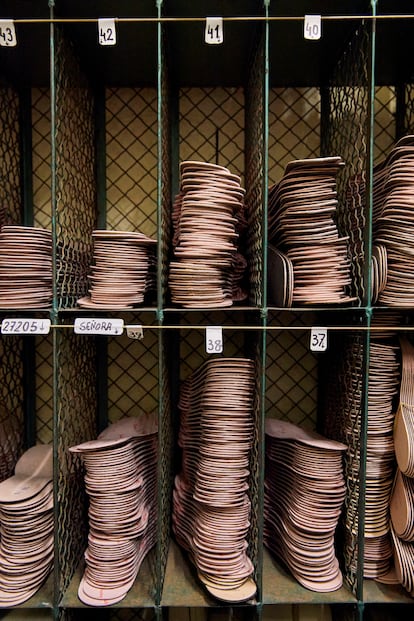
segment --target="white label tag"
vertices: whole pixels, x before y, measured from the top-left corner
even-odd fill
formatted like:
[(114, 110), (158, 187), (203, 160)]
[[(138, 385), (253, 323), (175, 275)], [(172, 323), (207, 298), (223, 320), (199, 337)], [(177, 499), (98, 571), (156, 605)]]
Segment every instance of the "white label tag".
[(323, 327), (312, 327), (311, 331), (310, 340), (310, 351), (323, 352), (327, 350), (328, 342), (327, 332), (327, 328)]
[(27, 335), (44, 334), (48, 334), (50, 331), (51, 323), (50, 319), (15, 318), (11, 319), (3, 319), (1, 326), (1, 334)]
[(321, 15), (305, 15), (304, 26), (304, 38), (311, 40), (319, 40), (321, 37)]
[(13, 47), (17, 45), (17, 41), (15, 29), (14, 21), (10, 19), (0, 19), (0, 46), (9, 47)]
[(223, 348), (222, 326), (211, 326), (206, 328), (206, 352), (209, 354), (222, 353)]
[(127, 327), (127, 336), (132, 339), (138, 340), (142, 340), (144, 336), (142, 326), (136, 326), (132, 327)]
[(114, 18), (98, 18), (98, 40), (100, 45), (105, 46), (111, 46), (116, 45), (116, 31), (115, 22)]
[(219, 44), (223, 43), (224, 38), (223, 27), (223, 22), (222, 17), (206, 17), (205, 36), (205, 42), (208, 44)]
[(75, 318), (74, 329), (75, 334), (105, 335), (110, 336), (115, 335), (117, 336), (122, 335), (124, 328), (124, 323), (123, 319), (92, 318)]

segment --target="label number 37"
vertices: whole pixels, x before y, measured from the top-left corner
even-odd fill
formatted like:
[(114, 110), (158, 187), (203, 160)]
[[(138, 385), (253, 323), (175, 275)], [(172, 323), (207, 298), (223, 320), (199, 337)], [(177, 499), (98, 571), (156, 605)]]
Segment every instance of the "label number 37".
[(328, 344), (327, 329), (319, 327), (314, 327), (311, 329), (310, 342), (310, 347), (311, 351), (322, 352), (326, 351)]

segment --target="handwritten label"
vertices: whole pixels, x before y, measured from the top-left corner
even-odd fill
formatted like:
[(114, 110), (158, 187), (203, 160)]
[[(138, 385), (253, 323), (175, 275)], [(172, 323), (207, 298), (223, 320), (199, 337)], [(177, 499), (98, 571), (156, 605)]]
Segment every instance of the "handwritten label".
[(304, 26), (304, 38), (310, 40), (319, 40), (321, 37), (321, 15), (305, 15)]
[(144, 336), (143, 330), (142, 326), (139, 325), (131, 327), (127, 327), (127, 334), (128, 338), (129, 338), (137, 340), (142, 340)]
[(0, 19), (0, 46), (7, 47), (13, 47), (17, 45), (17, 41), (15, 29), (14, 21), (10, 19)]
[(98, 40), (100, 45), (105, 46), (112, 46), (116, 45), (117, 41), (115, 22), (115, 18), (98, 18)]
[(323, 352), (327, 350), (328, 342), (327, 332), (327, 328), (323, 327), (312, 327), (311, 331), (310, 340), (310, 347), (311, 351), (319, 352)]
[(222, 44), (224, 39), (223, 26), (223, 21), (222, 17), (206, 17), (205, 36), (205, 42), (208, 44)]
[(88, 318), (75, 318), (74, 329), (75, 334), (104, 335), (111, 336), (115, 335), (116, 336), (122, 335), (124, 328), (124, 323), (123, 319)]
[(46, 334), (50, 332), (51, 323), (50, 319), (19, 318), (14, 319), (3, 319), (1, 326), (1, 334), (27, 335)]
[(222, 353), (223, 348), (222, 326), (211, 326), (206, 328), (206, 352), (209, 354)]

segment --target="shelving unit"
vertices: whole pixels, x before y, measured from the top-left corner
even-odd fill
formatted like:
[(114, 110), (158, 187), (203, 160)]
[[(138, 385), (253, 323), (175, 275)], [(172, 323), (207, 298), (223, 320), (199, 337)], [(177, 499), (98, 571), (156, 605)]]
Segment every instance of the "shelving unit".
[[(256, 368), (255, 434), (251, 468), (250, 493), (252, 512), (249, 545), (258, 591), (256, 601), (233, 608), (236, 618), (261, 619), (278, 605), (331, 605), (333, 619), (369, 618), (376, 605), (386, 604), (390, 615), (413, 600), (401, 589), (363, 580), (365, 466), (370, 328), (373, 317), (390, 309), (372, 308), (370, 300), (371, 197), (365, 205), (346, 203), (347, 183), (352, 176), (364, 175), (370, 189), (373, 165), (385, 155), (397, 137), (413, 130), (413, 17), (373, 20), (372, 15), (406, 14), (404, 2), (357, 0), (340, 2), (334, 10), (326, 1), (244, 0), (236, 5), (228, 0), (197, 4), (182, 0), (145, 0), (136, 7), (128, 0), (105, 0), (100, 6), (101, 16), (81, 0), (27, 3), (23, 0), (4, 0), (0, 17), (16, 19), (17, 47), (0, 47), (0, 204), (7, 204), (7, 223), (33, 224), (52, 229), (54, 244), (54, 307), (35, 312), (52, 320), (52, 332), (43, 338), (0, 336), (0, 430), (14, 446), (9, 454), (0, 445), (0, 472), (8, 476), (21, 450), (37, 442), (53, 442), (55, 458), (55, 571), (43, 587), (24, 607), (49, 609), (55, 619), (87, 618), (128, 620), (171, 617), (180, 607), (214, 609), (217, 605), (201, 588), (187, 559), (170, 535), (172, 480), (178, 469), (178, 383), (205, 360), (205, 327), (223, 325), (225, 356), (251, 356)], [(350, 402), (358, 412), (344, 472), (359, 468), (359, 485), (349, 480), (343, 520), (355, 524), (347, 546), (338, 543), (345, 585), (337, 592), (322, 594), (304, 590), (262, 546), (265, 417), (283, 418), (308, 428), (316, 428), (340, 439)], [(69, 454), (68, 447), (93, 438), (110, 422), (145, 411), (158, 412), (159, 434), (157, 547), (150, 552), (130, 593), (118, 606), (104, 610), (86, 609), (76, 597), (88, 529), (81, 463)], [(281, 176), (288, 160), (339, 153), (347, 163), (339, 184), (339, 226), (351, 239), (354, 305), (346, 308), (277, 308), (269, 305), (267, 286), (267, 190)], [(227, 310), (182, 310), (171, 305), (167, 283), (171, 244), (171, 202), (179, 187), (179, 162), (190, 158), (224, 164), (243, 179), (248, 215), (249, 300)], [(143, 325), (144, 340), (74, 335), (72, 328), (75, 317), (92, 314), (76, 307), (76, 300), (86, 294), (94, 228), (139, 230), (157, 240), (157, 289), (141, 308), (119, 312), (94, 312), (92, 316), (122, 317), (126, 325)], [(97, 45), (97, 17), (118, 16), (116, 47)], [(223, 45), (206, 45), (203, 40), (206, 14), (225, 16)], [(329, 351), (323, 355), (309, 351), (309, 331), (315, 324), (329, 327)], [(303, 15), (322, 14), (322, 40), (303, 39)], [(349, 378), (356, 364), (360, 370), (356, 389), (349, 391)], [(0, 318), (27, 315), (28, 311), (0, 310)], [(410, 312), (404, 313), (406, 325), (411, 326)]]

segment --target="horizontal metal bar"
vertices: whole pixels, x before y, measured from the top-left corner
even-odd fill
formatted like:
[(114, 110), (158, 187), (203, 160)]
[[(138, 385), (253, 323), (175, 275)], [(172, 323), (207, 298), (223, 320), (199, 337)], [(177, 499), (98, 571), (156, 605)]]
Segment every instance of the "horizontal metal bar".
[[(322, 321), (311, 326), (283, 326), (279, 325), (275, 326), (271, 325), (263, 326), (241, 325), (227, 325), (221, 324), (222, 330), (279, 331), (307, 331), (311, 330), (316, 326), (322, 325)], [(323, 327), (330, 331), (378, 332), (403, 331), (414, 331), (414, 326), (341, 326), (331, 326), (324, 324)], [(149, 330), (179, 330), (186, 329), (197, 330), (204, 329), (213, 324), (199, 325), (189, 325), (185, 324), (171, 325), (165, 325), (153, 324), (146, 325), (140, 324), (125, 324), (124, 329), (134, 329), (141, 328)], [(58, 324), (50, 325), (51, 329), (74, 329), (74, 324)]]
[[(205, 22), (206, 17), (157, 17), (113, 17), (114, 21), (118, 23), (150, 23)], [(321, 15), (321, 21), (341, 21), (364, 20), (379, 20), (414, 19), (414, 14), (386, 14), (382, 15)], [(236, 16), (222, 17), (223, 22), (277, 22), (304, 21), (305, 16)], [(98, 17), (96, 18), (17, 18), (12, 21), (17, 24), (35, 24), (54, 23), (58, 24), (73, 23), (98, 23)]]

